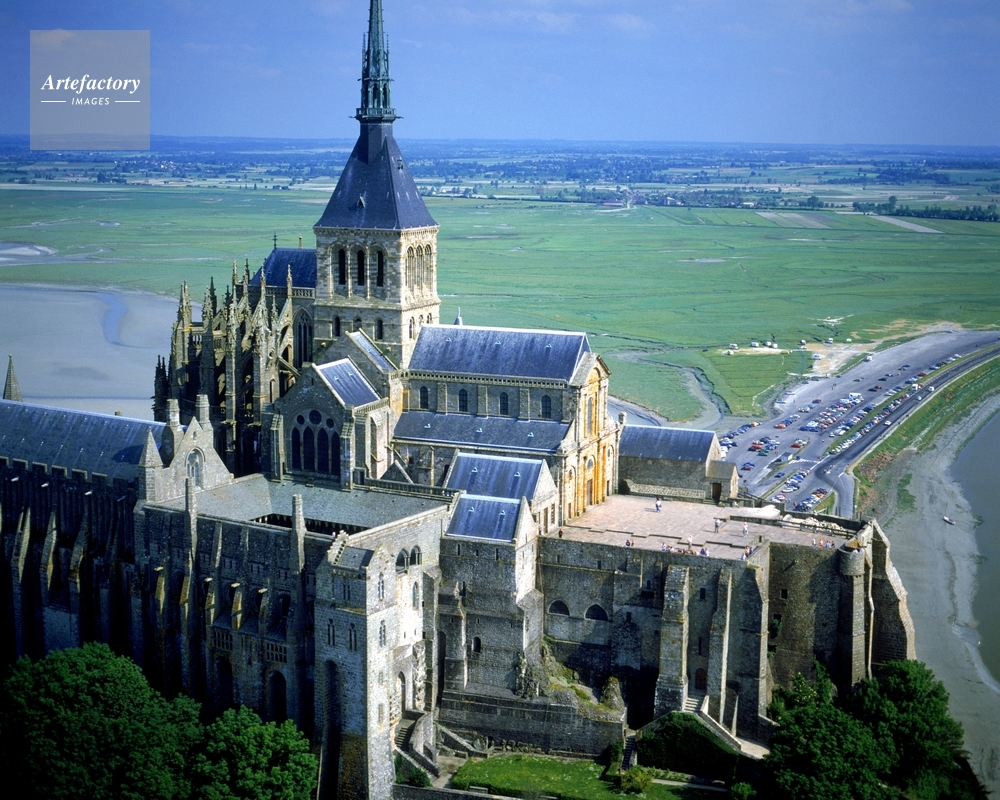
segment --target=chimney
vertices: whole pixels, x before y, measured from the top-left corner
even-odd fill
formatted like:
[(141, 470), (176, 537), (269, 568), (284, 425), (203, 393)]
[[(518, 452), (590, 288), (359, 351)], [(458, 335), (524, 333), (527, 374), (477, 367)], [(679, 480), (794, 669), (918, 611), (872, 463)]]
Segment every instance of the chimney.
[(196, 416), (200, 425), (204, 431), (211, 431), (211, 423), (209, 402), (206, 394), (198, 394), (196, 397)]

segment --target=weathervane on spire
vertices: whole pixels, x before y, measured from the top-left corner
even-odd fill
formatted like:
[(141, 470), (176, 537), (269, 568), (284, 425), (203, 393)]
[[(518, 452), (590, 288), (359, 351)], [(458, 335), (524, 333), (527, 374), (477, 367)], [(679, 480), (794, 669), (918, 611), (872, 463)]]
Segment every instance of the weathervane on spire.
[(393, 122), (397, 117), (391, 105), (391, 79), (389, 75), (389, 54), (386, 36), (383, 29), (382, 6), (381, 0), (371, 0), (370, 5), (369, 28), (365, 43), (363, 55), (361, 105), (357, 110), (356, 119), (363, 122)]

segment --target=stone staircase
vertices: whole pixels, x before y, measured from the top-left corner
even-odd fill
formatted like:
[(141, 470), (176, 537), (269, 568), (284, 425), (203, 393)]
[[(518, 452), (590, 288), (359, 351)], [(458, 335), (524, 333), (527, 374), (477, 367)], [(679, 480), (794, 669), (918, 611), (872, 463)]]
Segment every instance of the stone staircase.
[(396, 732), (394, 742), (395, 748), (404, 752), (408, 751), (409, 742), (415, 722), (415, 720), (404, 716), (399, 722)]
[(697, 714), (707, 693), (703, 692), (697, 693), (693, 692), (688, 694), (684, 702), (683, 711), (685, 713)]
[(622, 761), (620, 767), (622, 771), (626, 771), (637, 763), (636, 740), (636, 734), (629, 732), (626, 738), (623, 752)]

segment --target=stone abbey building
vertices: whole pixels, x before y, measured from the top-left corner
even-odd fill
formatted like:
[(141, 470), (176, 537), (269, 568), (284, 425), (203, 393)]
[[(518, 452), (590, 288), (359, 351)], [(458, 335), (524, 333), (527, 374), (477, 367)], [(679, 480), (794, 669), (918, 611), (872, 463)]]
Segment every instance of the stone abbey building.
[(0, 529), (4, 546), (2, 643), (6, 660), (99, 639), (135, 659), (164, 692), (186, 692), (220, 709), (243, 702), (270, 719), (294, 718), (321, 756), (320, 794), (328, 798), (391, 798), (394, 750), (434, 773), (439, 744), (468, 750), (510, 742), (560, 752), (598, 754), (626, 731), (670, 710), (690, 710), (735, 746), (768, 739), (771, 690), (821, 661), (844, 689), (868, 675), (878, 662), (915, 655), (906, 596), (877, 522), (800, 516), (738, 495), (736, 475), (711, 432), (633, 426), (608, 414), (609, 370), (583, 333), (441, 324), (437, 285), (437, 231), (393, 136), (391, 86), (380, 0), (372, 0), (361, 82), (360, 137), (315, 231), (316, 249), (274, 249), (253, 275), (247, 263), (222, 296), (210, 285), (197, 321), (185, 286), (168, 358), (156, 366), (154, 423), (25, 404), (10, 365), (0, 412)]

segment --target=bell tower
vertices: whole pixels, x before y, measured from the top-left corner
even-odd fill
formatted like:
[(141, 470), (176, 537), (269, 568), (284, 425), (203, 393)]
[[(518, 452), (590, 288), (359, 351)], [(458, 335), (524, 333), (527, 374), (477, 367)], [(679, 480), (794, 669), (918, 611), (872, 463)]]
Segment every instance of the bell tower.
[(321, 219), (315, 224), (317, 267), (314, 334), (318, 350), (335, 344), (339, 338), (353, 331), (362, 329), (396, 366), (406, 368), (421, 325), (439, 322), (440, 301), (436, 291), (437, 225), (426, 208), (393, 135), (392, 124), (398, 118), (392, 105), (388, 47), (383, 28), (381, 0), (371, 0), (368, 32), (363, 49), (360, 105), (355, 116), (360, 124), (360, 135)]

